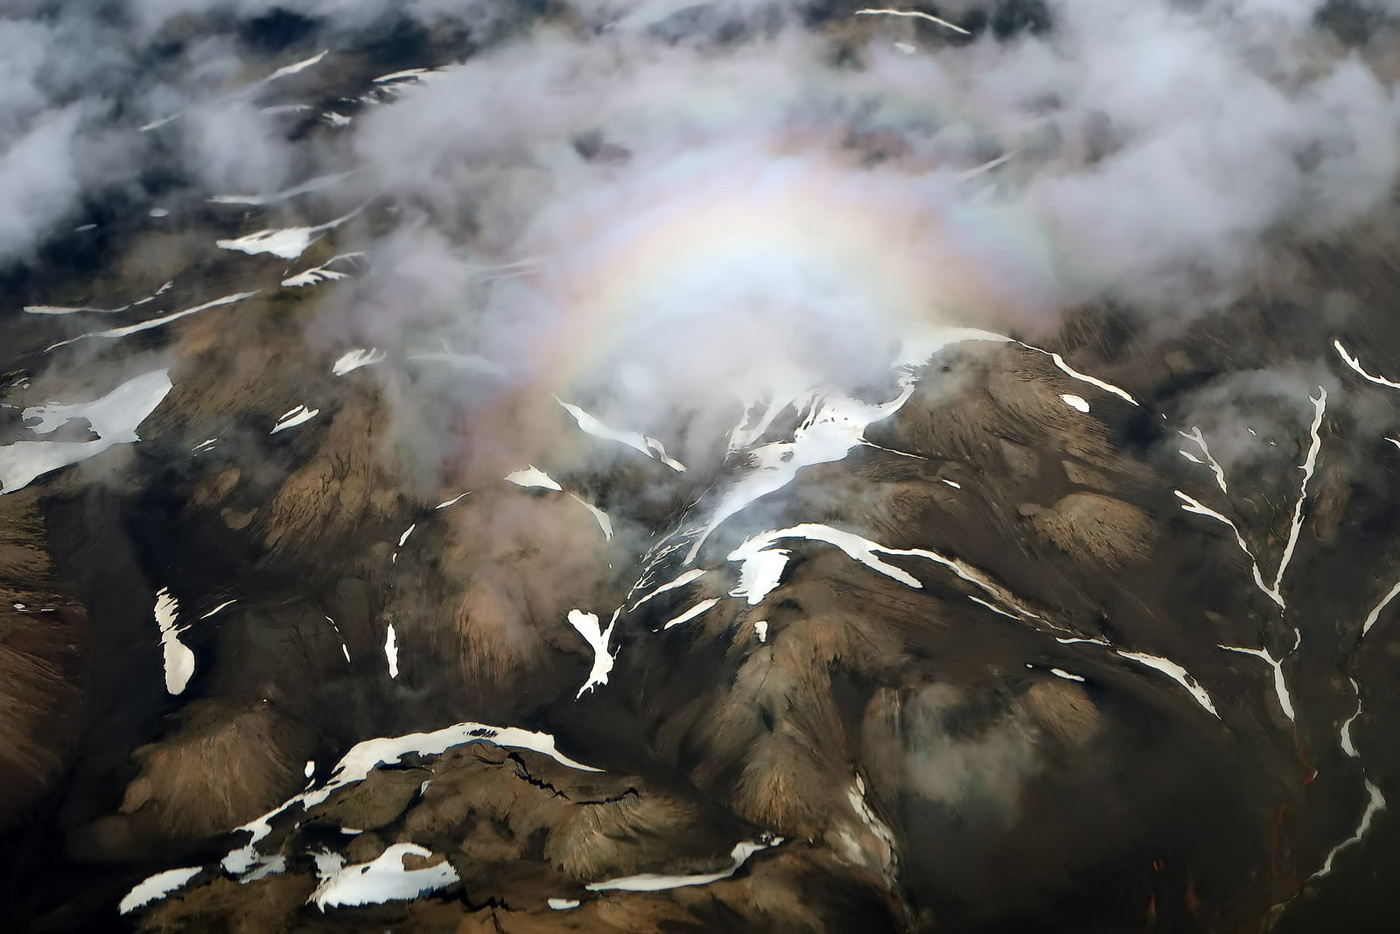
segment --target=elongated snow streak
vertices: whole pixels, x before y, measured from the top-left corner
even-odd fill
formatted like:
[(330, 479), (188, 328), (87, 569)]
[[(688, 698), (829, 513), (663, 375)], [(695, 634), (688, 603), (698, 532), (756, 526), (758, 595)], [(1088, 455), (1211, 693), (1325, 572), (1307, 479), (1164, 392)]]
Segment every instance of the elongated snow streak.
[(230, 599), (220, 604), (200, 617), (201, 620), (210, 618), (219, 613), (226, 608), (234, 603), (239, 602), (235, 599)]
[(682, 887), (705, 885), (731, 877), (740, 868), (756, 853), (782, 842), (782, 838), (776, 838), (770, 842), (740, 842), (733, 847), (730, 854), (732, 865), (726, 869), (713, 873), (689, 875), (667, 875), (647, 873), (588, 884), (586, 888), (591, 891), (621, 890), (626, 891), (651, 892), (668, 890)]
[(124, 915), (153, 901), (162, 899), (185, 884), (202, 870), (202, 866), (196, 866), (168, 870), (149, 877), (136, 885), (120, 902), (118, 908), (120, 914)]
[(556, 396), (555, 401), (571, 415), (582, 431), (600, 439), (613, 441), (630, 447), (649, 457), (660, 461), (677, 472), (684, 472), (687, 468), (679, 462), (667, 457), (661, 443), (638, 432), (615, 429), (608, 426), (578, 406), (563, 401)]
[(1291, 560), (1301, 531), (1308, 484), (1313, 475), (1321, 445), (1320, 428), (1325, 415), (1327, 395), (1325, 389), (1319, 386), (1319, 398), (1308, 397), (1314, 406), (1315, 414), (1310, 427), (1311, 442), (1305, 461), (1300, 467), (1304, 473), (1290, 529), (1290, 534), (1273, 583), (1273, 591), (1279, 592), (1284, 575)]
[(257, 294), (256, 290), (221, 297), (191, 308), (131, 325), (94, 332), (90, 332), (52, 344), (45, 348), (45, 353), (88, 338), (118, 338), (156, 328), (180, 319), (215, 307), (233, 304)]
[(1380, 614), (1396, 596), (1400, 594), (1400, 580), (1391, 589), (1371, 611), (1363, 623), (1362, 632), (1363, 637), (1378, 620)]
[(685, 586), (709, 572), (705, 570), (696, 568), (685, 571), (675, 579), (651, 591), (633, 603), (628, 612), (632, 612), (651, 599), (663, 593)]
[(1400, 390), (1400, 384), (1379, 376), (1369, 373), (1361, 364), (1358, 358), (1350, 354), (1339, 340), (1334, 340), (1333, 345), (1339, 356), (1350, 368), (1369, 381), (1388, 388)]
[(1253, 578), (1258, 588), (1282, 609), (1286, 606), (1280, 593), (1275, 589), (1270, 588), (1265, 582), (1253, 554), (1233, 521), (1222, 514), (1205, 506), (1187, 494), (1179, 490), (1174, 490), (1175, 495), (1184, 502), (1183, 511), (1215, 519), (1230, 527), (1241, 550), (1250, 560)]
[(854, 15), (885, 15), (890, 16), (921, 19), (932, 22), (963, 35), (972, 35), (968, 30), (951, 22), (930, 14), (918, 11), (904, 11), (900, 10), (867, 8), (856, 11)]
[(1115, 654), (1161, 672), (1183, 686), (1203, 708), (1219, 719), (1221, 719), (1208, 693), (1182, 666), (1168, 659), (1143, 653), (1129, 652), (1114, 648)]
[(1266, 650), (1224, 645), (1218, 647), (1227, 651), (1254, 656), (1266, 662), (1273, 670), (1274, 687), (1280, 707), (1287, 718), (1291, 721), (1295, 721), (1295, 712), (1293, 707), (1280, 660), (1276, 660)]
[(313, 267), (281, 281), (281, 286), (292, 288), (308, 286), (327, 281), (346, 279), (351, 277), (349, 273), (329, 268), (334, 264), (340, 261), (349, 261), (351, 266), (356, 266), (355, 260), (367, 256), (365, 252), (351, 252), (335, 255), (319, 266)]
[(1359, 686), (1355, 679), (1348, 677), (1356, 697), (1357, 703), (1355, 712), (1343, 722), (1339, 732), (1340, 747), (1347, 756), (1354, 758), (1360, 758), (1359, 752), (1354, 745), (1351, 733), (1352, 724), (1360, 715), (1362, 711), (1362, 702), (1359, 690)]
[[(1194, 442), (1201, 451), (1208, 465), (1214, 474), (1218, 485), (1228, 498), (1229, 493), (1223, 468), (1211, 454), (1202, 433), (1198, 427), (1193, 426), (1190, 433), (1184, 432), (1178, 432), (1182, 437)], [(1203, 463), (1187, 452), (1183, 451), (1183, 455), (1197, 463)]]
[(805, 523), (793, 527), (761, 533), (745, 541), (728, 555), (728, 560), (742, 562), (739, 584), (731, 591), (731, 596), (746, 597), (749, 605), (757, 605), (776, 587), (789, 555), (786, 550), (772, 547), (777, 542), (786, 538), (801, 538), (833, 544), (853, 559), (882, 574), (916, 589), (923, 588), (918, 579), (902, 569), (881, 560), (875, 552), (896, 556), (920, 557), (944, 566), (965, 581), (983, 590), (986, 594), (1003, 603), (1024, 618), (1040, 618), (1021, 604), (1007, 591), (977, 569), (959, 559), (950, 559), (934, 551), (922, 549), (894, 549), (876, 544), (853, 533), (814, 523)]
[(220, 863), (227, 872), (245, 877), (243, 881), (253, 881), (246, 874), (256, 871), (255, 876), (272, 870), (280, 856), (264, 857), (255, 847), (272, 832), (271, 820), (299, 804), (305, 810), (323, 803), (338, 789), (362, 781), (378, 766), (398, 764), (405, 755), (414, 754), (425, 756), (440, 755), (450, 749), (475, 743), (486, 743), (502, 747), (529, 749), (547, 756), (567, 767), (582, 771), (597, 772), (601, 770), (575, 761), (558, 752), (553, 735), (514, 727), (497, 727), (475, 722), (463, 722), (437, 731), (376, 738), (360, 742), (350, 749), (334, 767), (327, 782), (319, 788), (304, 791), (263, 815), (235, 829), (250, 832), (253, 838), (245, 845), (229, 852)]
[(1004, 610), (992, 603), (975, 596), (969, 595), (969, 600), (986, 608), (995, 613), (1014, 620), (1021, 621), (1019, 617)]
[(702, 615), (720, 602), (718, 598), (708, 598), (681, 614), (668, 621), (661, 629), (666, 630), (687, 622)]
[[(274, 204), (302, 194), (309, 193), (329, 187), (350, 176), (354, 172), (344, 172), (315, 177), (299, 185), (269, 195), (216, 195), (207, 199), (209, 203), (254, 206)], [(300, 110), (310, 109), (308, 105), (298, 105)]]
[(1097, 387), (1121, 398), (1135, 406), (1140, 405), (1132, 395), (1119, 387), (1083, 373), (1071, 367), (1059, 353), (1047, 351), (1020, 341), (1015, 342), (1021, 346), (1049, 356), (1058, 368), (1072, 378)]
[[(264, 78), (239, 88), (209, 102), (204, 106), (210, 106), (235, 100), (244, 96), (254, 94), (258, 90), (275, 81), (300, 72), (320, 62), (330, 50), (324, 50), (314, 56), (280, 68)], [(140, 127), (138, 132), (147, 132), (165, 125), (184, 116), (189, 110), (184, 110), (150, 122)]]
[(1156, 670), (1166, 675), (1186, 689), (1201, 706), (1219, 720), (1220, 716), (1206, 690), (1180, 665), (1166, 658), (1138, 652), (1130, 652), (1119, 649), (1106, 640), (1095, 638), (1071, 637), (1056, 637), (1056, 642), (1062, 644), (1092, 644), (1106, 648), (1118, 656)]
[(434, 72), (433, 69), (418, 67), (391, 73), (374, 78), (372, 82), (376, 84), (381, 84), (413, 79), (416, 80)]
[(601, 509), (576, 494), (570, 493), (569, 496), (589, 511), (599, 526), (607, 541), (612, 541), (614, 531), (610, 517)]
[(173, 280), (167, 282), (150, 295), (120, 307), (107, 309), (88, 306), (62, 306), (40, 305), (23, 307), (24, 313), (43, 315), (65, 315), (79, 313), (115, 314), (149, 303), (168, 290), (173, 286)]
[(1008, 152), (998, 157), (973, 168), (960, 173), (959, 177), (961, 181), (969, 181), (995, 169), (1006, 163), (1021, 151), (1017, 149)]
[(1367, 833), (1376, 814), (1387, 806), (1381, 791), (1367, 778), (1365, 784), (1369, 799), (1356, 830), (1352, 836), (1338, 844), (1329, 852), (1323, 865), (1311, 878), (1316, 879), (1328, 875), (1331, 871), (1334, 859), (1342, 851), (1359, 842)]
[(441, 503), (434, 507), (437, 511), (454, 505), (466, 496), (470, 494), (470, 491), (466, 491), (454, 497)]
[(618, 608), (614, 613), (608, 626), (604, 630), (597, 615), (576, 609), (569, 611), (567, 618), (571, 626), (578, 631), (594, 652), (594, 660), (587, 680), (577, 693), (576, 700), (596, 686), (608, 684), (608, 676), (614, 665), (615, 653), (608, 651), (608, 644), (622, 608)]
[(330, 871), (309, 899), (322, 911), (328, 906), (356, 906), (383, 903), (387, 901), (407, 901), (460, 881), (460, 877), (447, 860), (432, 866), (411, 870), (404, 868), (403, 857), (411, 855), (426, 859), (433, 854), (430, 850), (412, 843), (394, 843), (372, 861), (356, 865), (327, 867)]

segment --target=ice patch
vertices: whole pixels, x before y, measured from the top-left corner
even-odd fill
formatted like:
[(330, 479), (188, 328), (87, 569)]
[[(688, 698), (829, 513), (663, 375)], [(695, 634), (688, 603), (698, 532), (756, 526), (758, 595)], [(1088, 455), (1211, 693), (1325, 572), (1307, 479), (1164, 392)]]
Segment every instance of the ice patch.
[(547, 898), (547, 903), (548, 907), (554, 910), (569, 910), (577, 907), (582, 903), (577, 899)]
[(391, 845), (374, 861), (335, 868), (317, 888), (309, 900), (323, 911), (326, 907), (370, 905), (393, 901), (412, 900), (461, 880), (448, 861), (421, 869), (409, 870), (404, 867), (403, 858), (410, 855), (426, 858), (433, 854), (430, 850), (412, 843), (397, 843)]
[(1090, 410), (1090, 405), (1086, 400), (1079, 396), (1071, 394), (1061, 394), (1059, 397), (1066, 405), (1082, 413), (1088, 413)]
[(434, 507), (437, 511), (454, 505), (470, 493), (470, 491), (466, 491), (449, 500), (443, 502)]
[(766, 643), (769, 625), (766, 620), (758, 620), (753, 623), (756, 635), (761, 643)]
[(53, 404), (24, 409), (23, 420), (39, 419), (39, 423), (30, 429), (44, 435), (75, 418), (85, 418), (98, 439), (79, 442), (42, 441), (17, 441), (0, 447), (0, 495), (15, 492), (44, 474), (97, 456), (115, 445), (134, 443), (140, 440), (137, 429), (159, 406), (173, 387), (167, 370), (163, 369), (138, 376), (122, 384), (108, 394), (90, 402), (64, 405)]
[(124, 915), (153, 901), (161, 899), (180, 888), (202, 871), (202, 867), (196, 866), (168, 870), (154, 875), (137, 884), (120, 902), (118, 908), (120, 914)]
[(1050, 673), (1063, 679), (1079, 682), (1083, 682), (1086, 680), (1084, 677), (1070, 673), (1062, 669), (1056, 668), (1049, 668)]

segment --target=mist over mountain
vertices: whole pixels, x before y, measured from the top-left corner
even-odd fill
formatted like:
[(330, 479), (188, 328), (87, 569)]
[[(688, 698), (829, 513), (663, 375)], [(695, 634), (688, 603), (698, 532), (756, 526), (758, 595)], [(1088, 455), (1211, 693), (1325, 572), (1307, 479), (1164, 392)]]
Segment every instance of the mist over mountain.
[(1386, 739), (1400, 717), (1396, 476), (1400, 466), (1399, 9), (1387, 0), (965, 0), (877, 8), (836, 0), (11, 0), (0, 13), (0, 891), (7, 931), (1390, 931), (1400, 900), (1400, 749)]

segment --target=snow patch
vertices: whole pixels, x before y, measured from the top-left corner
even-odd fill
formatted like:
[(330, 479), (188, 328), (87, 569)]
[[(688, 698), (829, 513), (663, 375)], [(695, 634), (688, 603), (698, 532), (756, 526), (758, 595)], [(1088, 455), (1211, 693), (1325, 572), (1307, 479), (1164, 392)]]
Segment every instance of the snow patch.
[(63, 405), (55, 404), (26, 408), (21, 415), (25, 421), (39, 420), (30, 430), (40, 434), (52, 432), (72, 419), (86, 419), (92, 432), (99, 436), (96, 440), (77, 442), (42, 441), (17, 441), (0, 447), (0, 495), (15, 492), (44, 474), (97, 456), (115, 445), (134, 443), (141, 440), (136, 430), (159, 406), (173, 388), (167, 369), (161, 369), (138, 376), (122, 384), (106, 395), (90, 402)]
[(153, 901), (161, 899), (180, 888), (202, 871), (202, 867), (197, 866), (167, 870), (149, 877), (136, 885), (120, 902), (118, 908), (120, 914), (124, 915)]
[(90, 332), (52, 344), (45, 348), (46, 353), (88, 338), (119, 338), (159, 327), (177, 320), (206, 310), (210, 308), (236, 303), (257, 294), (256, 290), (224, 296), (184, 310), (130, 325), (94, 332)]
[(336, 360), (332, 368), (333, 375), (339, 377), (363, 367), (373, 365), (383, 361), (387, 355), (377, 348), (365, 349), (361, 348), (348, 351)]
[(389, 901), (411, 900), (460, 881), (460, 877), (446, 860), (433, 866), (412, 870), (404, 868), (403, 857), (410, 855), (426, 858), (433, 854), (430, 850), (412, 843), (391, 844), (378, 858), (366, 863), (335, 867), (317, 888), (309, 900), (323, 911), (327, 907), (379, 904)]
[(335, 255), (320, 266), (310, 268), (302, 272), (282, 280), (280, 284), (284, 287), (293, 288), (305, 287), (323, 282), (351, 278), (350, 274), (331, 268), (336, 262), (349, 260), (352, 266), (356, 265), (354, 261), (367, 255), (363, 252), (352, 252)]
[(309, 421), (320, 413), (320, 409), (310, 409), (304, 405), (298, 405), (281, 416), (269, 434), (276, 434), (284, 430), (296, 427)]
[(359, 209), (341, 217), (317, 226), (263, 229), (236, 239), (217, 240), (215, 244), (218, 248), (255, 255), (266, 253), (288, 260), (299, 258), (310, 245), (320, 239), (318, 235), (339, 226), (359, 213)]
[(578, 631), (594, 652), (594, 661), (587, 680), (577, 693), (576, 699), (581, 698), (584, 693), (599, 685), (608, 684), (608, 676), (614, 665), (615, 655), (608, 650), (608, 644), (621, 610), (620, 607), (613, 615), (612, 619), (606, 629), (602, 629), (598, 615), (576, 609), (569, 611), (567, 618), (569, 623)]
[(532, 465), (524, 469), (516, 471), (506, 476), (505, 480), (523, 488), (539, 488), (562, 492), (562, 487), (546, 473)]
[(386, 627), (386, 637), (384, 649), (391, 679), (396, 679), (399, 673), (398, 654), (398, 647), (395, 628), (391, 622)]
[(1059, 397), (1066, 405), (1082, 413), (1087, 413), (1091, 410), (1088, 402), (1080, 396), (1071, 394), (1061, 394)]

